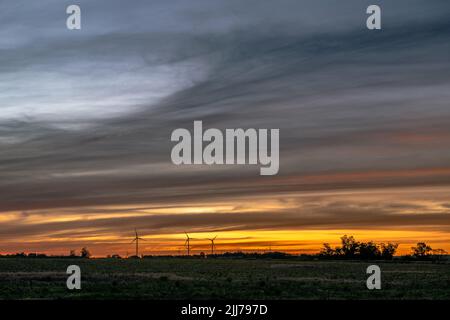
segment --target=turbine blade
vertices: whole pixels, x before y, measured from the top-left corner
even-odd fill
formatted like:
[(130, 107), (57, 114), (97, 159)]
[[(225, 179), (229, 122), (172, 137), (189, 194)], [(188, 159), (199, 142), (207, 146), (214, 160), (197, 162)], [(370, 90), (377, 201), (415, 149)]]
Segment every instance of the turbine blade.
[(133, 239), (131, 243), (132, 243), (137, 240), (135, 239)]

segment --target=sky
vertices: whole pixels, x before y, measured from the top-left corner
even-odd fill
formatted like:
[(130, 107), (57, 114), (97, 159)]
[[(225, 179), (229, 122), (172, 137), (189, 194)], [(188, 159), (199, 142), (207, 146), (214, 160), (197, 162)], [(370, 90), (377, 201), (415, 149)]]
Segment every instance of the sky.
[[(343, 234), (355, 235), (356, 239), (400, 242), (400, 253), (405, 253), (419, 240), (450, 251), (450, 35), (450, 2), (443, 0), (428, 2), (415, 0), (379, 1), (286, 0), (265, 2), (253, 0), (138, 1), (100, 0), (75, 2), (81, 7), (82, 30), (66, 29), (66, 9), (73, 1), (41, 0), (1, 0), (0, 5), (0, 253), (29, 252), (64, 254), (87, 245), (95, 256), (134, 253), (132, 241), (135, 227), (146, 241), (141, 243), (141, 254), (184, 253), (184, 232), (191, 234), (194, 253), (209, 250), (208, 238), (217, 235), (217, 250), (279, 250), (296, 253), (317, 252), (325, 241), (336, 245)], [(280, 169), (277, 176), (259, 176), (259, 166), (175, 166), (171, 160), (171, 132), (178, 128), (192, 129), (194, 120), (202, 120), (204, 128), (280, 128)], [(366, 7), (372, 3), (382, 6), (382, 30), (366, 29)]]

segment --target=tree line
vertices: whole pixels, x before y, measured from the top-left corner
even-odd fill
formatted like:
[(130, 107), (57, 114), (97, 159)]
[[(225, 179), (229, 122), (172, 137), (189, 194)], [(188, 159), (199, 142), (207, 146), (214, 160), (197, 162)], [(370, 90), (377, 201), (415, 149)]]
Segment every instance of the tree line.
[[(341, 237), (341, 246), (331, 247), (329, 243), (324, 243), (319, 255), (320, 257), (349, 259), (374, 260), (391, 260), (394, 256), (398, 248), (398, 243), (386, 242), (388, 243), (376, 243), (372, 241), (366, 242), (358, 241), (352, 236), (345, 235)], [(407, 257), (416, 259), (439, 258), (447, 254), (446, 250), (440, 249), (433, 249), (424, 242), (418, 242), (415, 247), (411, 247), (411, 254)]]
[(1, 257), (7, 257), (28, 258), (83, 258), (88, 259), (91, 257), (91, 253), (87, 247), (83, 247), (80, 251), (79, 255), (75, 250), (70, 250), (69, 255), (55, 255), (49, 256), (45, 254), (39, 253), (29, 253), (27, 254), (23, 252), (13, 254), (1, 255), (0, 256)]

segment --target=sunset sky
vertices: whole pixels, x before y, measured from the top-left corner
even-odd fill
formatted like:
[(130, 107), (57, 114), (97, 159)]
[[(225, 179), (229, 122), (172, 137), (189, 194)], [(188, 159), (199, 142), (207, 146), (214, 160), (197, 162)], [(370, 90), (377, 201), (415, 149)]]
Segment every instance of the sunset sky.
[[(354, 235), (358, 240), (391, 241), (400, 243), (400, 253), (408, 253), (410, 247), (420, 240), (450, 252), (450, 3), (446, 0), (351, 1), (311, 0), (273, 1), (245, 0), (152, 1), (78, 0), (82, 13), (82, 30), (66, 30), (66, 8), (72, 1), (43, 0), (37, 1), (9, 0), (0, 2), (0, 254), (24, 251), (61, 254), (87, 246), (95, 256), (134, 253), (133, 237), (135, 228), (146, 241), (141, 243), (141, 254), (184, 253), (185, 231), (191, 235), (194, 253), (210, 250), (207, 238), (217, 235), (217, 250), (317, 252), (325, 241), (337, 245), (342, 234)], [(202, 120), (204, 128), (280, 128), (280, 170), (277, 176), (259, 176), (259, 166), (175, 166), (171, 160), (171, 132), (178, 128), (192, 129), (194, 120)], [(382, 30), (371, 31), (366, 28), (366, 6), (376, 3), (382, 7)]]

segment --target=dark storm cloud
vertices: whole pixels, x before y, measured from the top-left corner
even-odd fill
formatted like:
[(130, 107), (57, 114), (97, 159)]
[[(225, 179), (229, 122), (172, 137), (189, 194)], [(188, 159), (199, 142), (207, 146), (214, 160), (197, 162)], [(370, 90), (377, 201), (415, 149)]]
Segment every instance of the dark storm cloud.
[[(219, 199), (244, 194), (272, 194), (276, 192), (310, 190), (301, 183), (303, 175), (351, 171), (406, 170), (447, 167), (450, 159), (449, 136), (450, 66), (448, 62), (450, 23), (444, 13), (450, 7), (446, 1), (438, 1), (432, 6), (420, 1), (383, 2), (383, 31), (371, 32), (365, 29), (366, 1), (282, 1), (263, 3), (259, 1), (150, 1), (110, 1), (80, 2), (83, 14), (82, 31), (71, 32), (65, 29), (65, 6), (70, 2), (58, 1), (5, 1), (1, 4), (0, 31), (0, 210), (10, 210), (171, 201), (175, 203), (205, 197)], [(219, 168), (175, 167), (170, 162), (170, 132), (179, 127), (191, 128), (193, 120), (203, 120), (206, 127), (229, 128), (245, 127), (281, 128), (281, 185), (271, 186), (279, 177), (261, 179), (256, 168)], [(393, 174), (380, 181), (358, 182), (357, 187), (410, 185), (411, 181)], [(450, 183), (449, 174), (412, 178), (413, 185), (441, 185)], [(353, 187), (353, 181), (324, 182), (314, 184), (314, 190)], [(293, 185), (289, 183), (289, 176), (299, 180)]]

